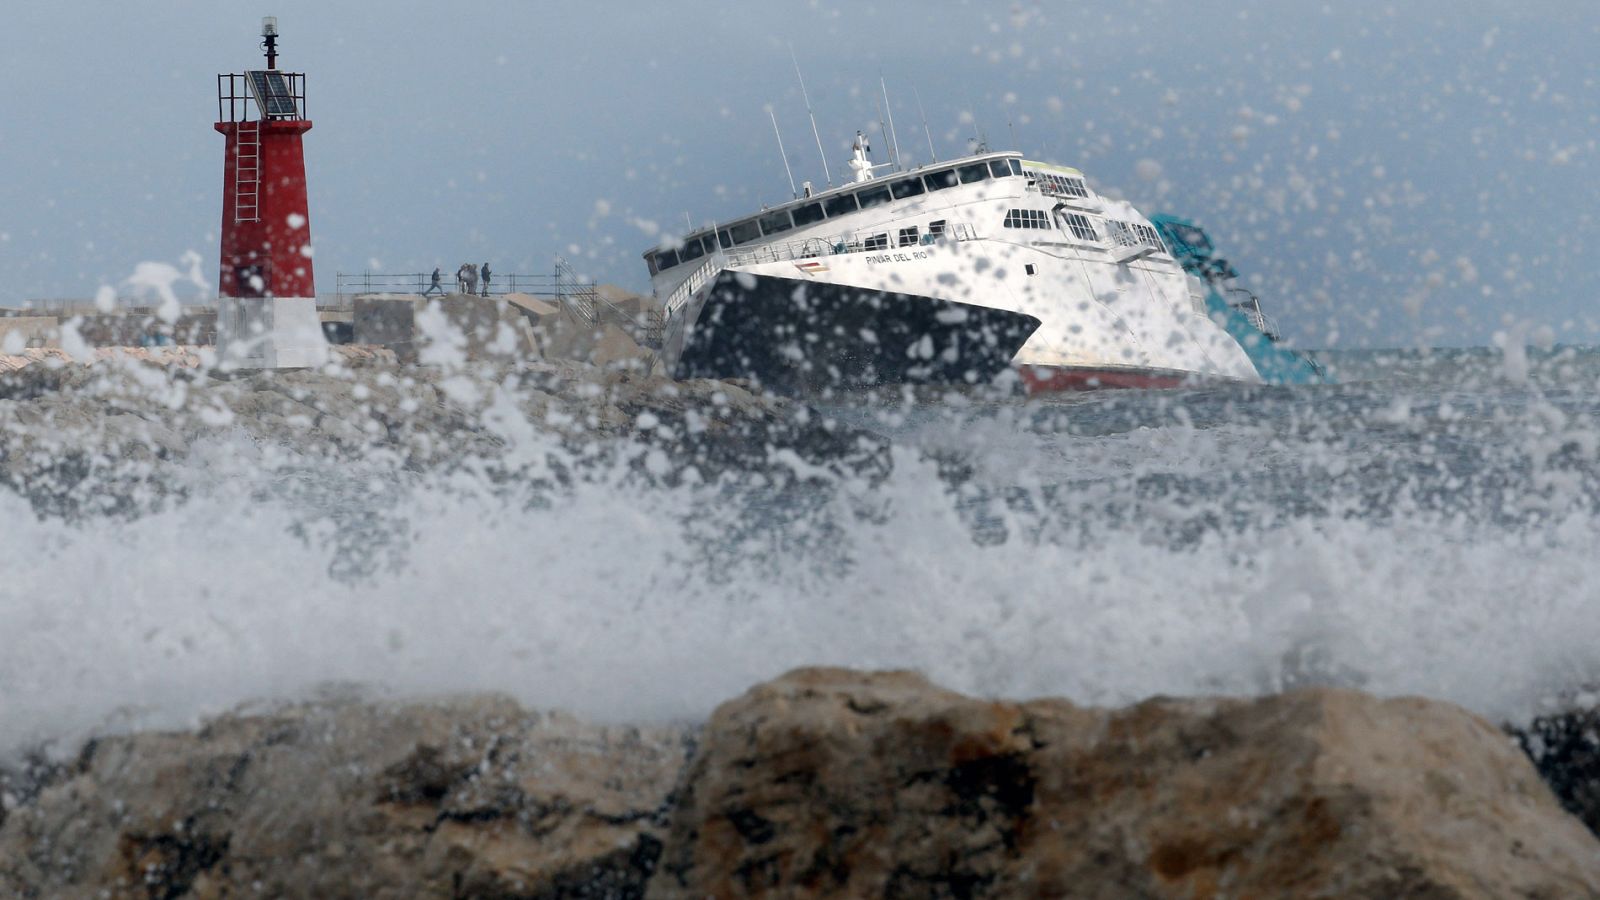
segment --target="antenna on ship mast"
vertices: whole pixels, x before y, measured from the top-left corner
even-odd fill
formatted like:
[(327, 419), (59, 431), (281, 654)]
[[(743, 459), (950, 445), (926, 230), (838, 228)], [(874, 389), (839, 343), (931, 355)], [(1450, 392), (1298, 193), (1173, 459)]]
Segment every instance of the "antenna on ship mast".
[(792, 198), (797, 198), (798, 194), (781, 137), (773, 110), (772, 106), (768, 103), (767, 110), (772, 120), (780, 151), (791, 186)]
[(875, 108), (878, 114), (880, 129), (880, 135), (884, 141), (889, 142), (889, 149), (891, 160), (890, 165), (894, 165), (898, 171), (898, 167), (895, 163), (892, 142), (887, 126), (885, 125), (883, 107), (875, 97)]
[(880, 71), (880, 85), (882, 90), (884, 106), (887, 111), (891, 144), (891, 153), (897, 170), (901, 169), (900, 156), (897, 137), (893, 120), (892, 108), (887, 95), (886, 83)]
[(920, 98), (920, 92), (914, 85), (914, 90), (925, 131), (931, 156), (933, 162), (938, 162), (938, 158), (931, 137), (931, 130), (929, 129), (923, 104)]
[(798, 62), (791, 43), (789, 47), (803, 96), (812, 125), (828, 186), (832, 187), (831, 177), (815, 119)]

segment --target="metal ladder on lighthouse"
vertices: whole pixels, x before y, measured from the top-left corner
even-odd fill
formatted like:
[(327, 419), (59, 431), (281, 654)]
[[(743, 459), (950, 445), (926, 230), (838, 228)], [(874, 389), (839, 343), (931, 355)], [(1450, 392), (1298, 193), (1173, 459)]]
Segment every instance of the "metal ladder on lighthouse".
[(237, 136), (235, 170), (235, 223), (259, 222), (259, 189), (261, 176), (260, 121), (242, 121), (237, 124)]

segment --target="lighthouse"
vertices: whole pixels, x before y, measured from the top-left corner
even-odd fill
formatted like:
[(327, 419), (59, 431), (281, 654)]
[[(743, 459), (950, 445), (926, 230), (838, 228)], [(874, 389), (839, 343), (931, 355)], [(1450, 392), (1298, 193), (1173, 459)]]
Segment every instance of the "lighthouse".
[(277, 21), (268, 16), (261, 27), (266, 68), (218, 75), (218, 120), (215, 127), (226, 139), (219, 278), (218, 347), (221, 365), (238, 368), (293, 368), (321, 365), (329, 353), (316, 307), (303, 137), (313, 124), (305, 116), (305, 75), (277, 69)]

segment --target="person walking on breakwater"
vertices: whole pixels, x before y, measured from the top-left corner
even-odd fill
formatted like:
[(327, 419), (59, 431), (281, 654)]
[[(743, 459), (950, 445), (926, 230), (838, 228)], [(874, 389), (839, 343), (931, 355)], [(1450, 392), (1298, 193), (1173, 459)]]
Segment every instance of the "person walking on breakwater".
[(427, 296), (436, 290), (442, 294), (444, 294), (441, 283), (441, 271), (439, 267), (435, 267), (431, 276), (431, 283), (427, 290), (422, 295)]
[(477, 293), (478, 279), (478, 270), (476, 265), (468, 263), (464, 264), (465, 274), (465, 293), (470, 296)]
[(479, 270), (481, 278), (482, 286), (481, 297), (489, 297), (491, 273), (489, 262), (483, 262)]
[(466, 293), (467, 276), (466, 275), (468, 264), (464, 263), (458, 268), (456, 275), (456, 293)]

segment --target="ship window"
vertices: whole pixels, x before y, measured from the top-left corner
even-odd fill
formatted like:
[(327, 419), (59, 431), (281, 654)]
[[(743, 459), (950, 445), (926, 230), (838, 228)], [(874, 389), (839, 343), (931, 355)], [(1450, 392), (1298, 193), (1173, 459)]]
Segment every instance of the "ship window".
[(793, 225), (788, 212), (783, 209), (761, 216), (758, 220), (764, 235), (772, 235), (791, 229)]
[(658, 271), (670, 268), (678, 264), (678, 257), (676, 251), (672, 250), (662, 250), (656, 254)]
[(888, 236), (886, 233), (872, 236), (867, 238), (864, 244), (864, 251), (874, 251), (883, 250), (888, 248)]
[(891, 186), (892, 195), (894, 199), (903, 199), (924, 193), (924, 187), (920, 179), (913, 177), (894, 182)]
[(737, 223), (728, 230), (735, 244), (742, 244), (760, 238), (760, 231), (756, 220), (752, 219)]
[(823, 220), (824, 215), (821, 203), (811, 203), (795, 208), (792, 212), (793, 220), (797, 228)]
[(929, 191), (936, 191), (955, 186), (960, 182), (953, 168), (941, 171), (924, 175), (924, 181)]
[(1044, 173), (1031, 173), (1036, 180), (1040, 190), (1048, 194), (1076, 198), (1085, 198), (1089, 196), (1087, 188), (1082, 178)]
[(1076, 213), (1066, 213), (1061, 216), (1073, 236), (1081, 240), (1090, 241), (1099, 241), (1098, 235), (1091, 222), (1086, 216)]
[(1004, 221), (1004, 227), (1013, 228), (1049, 228), (1048, 217), (1043, 211), (1030, 209), (1012, 209), (1007, 212)]
[(928, 233), (935, 236), (944, 234), (946, 230), (947, 220), (936, 220), (929, 223), (928, 229)]
[(993, 176), (998, 179), (1010, 176), (1011, 172), (1005, 160), (991, 160), (989, 164), (990, 170)]
[(917, 245), (919, 238), (919, 229), (914, 226), (900, 229), (897, 238), (897, 246), (901, 247)]
[(831, 218), (846, 215), (857, 210), (858, 205), (854, 194), (847, 193), (825, 200), (825, 209), (827, 216)]
[(730, 248), (735, 244), (729, 230), (723, 229), (718, 232), (718, 241), (721, 247), (725, 249)]
[(1164, 252), (1166, 249), (1157, 232), (1150, 226), (1135, 223), (1133, 227), (1135, 231), (1144, 243)]
[(702, 245), (701, 240), (698, 237), (686, 239), (684, 245), (679, 252), (680, 259), (685, 262), (701, 257), (705, 254), (705, 249)]
[(1020, 177), (1024, 175), (1020, 160), (1015, 159), (1010, 159), (1008, 162), (1010, 171), (1013, 176)]
[(961, 183), (966, 184), (986, 180), (989, 175), (988, 167), (983, 162), (960, 167), (956, 170), (959, 175)]
[(880, 186), (856, 192), (861, 208), (864, 209), (890, 202), (891, 196), (888, 186)]
[(1110, 242), (1118, 246), (1129, 247), (1138, 245), (1145, 242), (1142, 235), (1138, 234), (1135, 227), (1132, 223), (1107, 219), (1106, 224)]
[(658, 255), (654, 253), (649, 253), (644, 256), (651, 276), (659, 273), (660, 269), (658, 263)]

